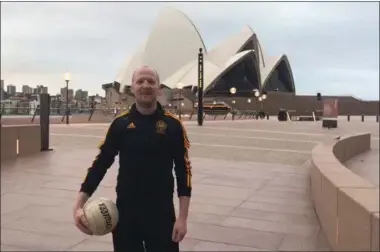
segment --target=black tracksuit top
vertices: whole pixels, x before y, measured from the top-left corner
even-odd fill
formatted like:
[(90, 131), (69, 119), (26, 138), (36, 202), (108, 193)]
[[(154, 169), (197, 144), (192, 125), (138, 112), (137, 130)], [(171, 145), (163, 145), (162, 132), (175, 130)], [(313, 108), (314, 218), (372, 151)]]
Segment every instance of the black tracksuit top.
[(184, 127), (180, 120), (162, 108), (162, 106), (158, 103), (156, 112), (151, 115), (143, 115), (138, 112), (135, 104), (131, 107), (130, 111), (118, 116), (111, 124), (109, 128), (105, 139), (99, 147), (100, 151), (92, 165), (88, 170), (87, 175), (81, 186), (80, 191), (92, 195), (105, 175), (108, 169), (113, 163), (116, 155), (119, 155), (119, 170), (116, 187), (117, 197), (129, 203), (138, 203), (147, 206), (155, 206), (173, 202), (174, 185), (173, 164), (177, 183), (177, 192), (178, 196), (191, 196), (191, 169), (188, 154), (190, 144)]

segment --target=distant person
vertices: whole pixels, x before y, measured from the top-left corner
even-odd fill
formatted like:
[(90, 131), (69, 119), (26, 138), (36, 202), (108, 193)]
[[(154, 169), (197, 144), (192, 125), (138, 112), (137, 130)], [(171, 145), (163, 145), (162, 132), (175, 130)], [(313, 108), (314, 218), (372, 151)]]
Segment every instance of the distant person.
[[(74, 217), (76, 226), (84, 233), (91, 234), (86, 227), (86, 221), (83, 214), (83, 206), (96, 189), (106, 173), (107, 169), (113, 164), (115, 156), (119, 155), (120, 166), (116, 188), (117, 196), (116, 202), (119, 212), (119, 222), (113, 233), (114, 252), (132, 252), (149, 251), (175, 252), (179, 251), (179, 243), (184, 237), (187, 232), (187, 220), (192, 189), (191, 180), (191, 168), (188, 154), (189, 148), (189, 141), (185, 130), (181, 122), (170, 113), (164, 110), (157, 101), (157, 97), (161, 91), (160, 82), (157, 72), (148, 67), (144, 66), (135, 71), (132, 78), (132, 91), (135, 96), (136, 102), (129, 111), (116, 118), (110, 126), (104, 142), (100, 145), (100, 152), (91, 166), (83, 183), (74, 209)], [(173, 173), (173, 161), (177, 184), (177, 192), (179, 199), (179, 214), (176, 219), (173, 201), (174, 182)]]

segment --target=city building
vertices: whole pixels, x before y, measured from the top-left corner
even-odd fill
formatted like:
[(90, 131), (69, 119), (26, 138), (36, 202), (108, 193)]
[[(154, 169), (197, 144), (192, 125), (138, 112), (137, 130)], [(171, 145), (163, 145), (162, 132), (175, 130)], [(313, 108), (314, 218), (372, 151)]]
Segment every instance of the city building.
[[(66, 92), (67, 88), (65, 87), (60, 89), (60, 94), (62, 99), (64, 100), (68, 99), (66, 97)], [(68, 94), (69, 100), (72, 100), (74, 96), (74, 90), (72, 89), (68, 89)]]
[(22, 88), (22, 93), (25, 94), (33, 94), (33, 88), (27, 85), (23, 85)]
[(7, 85), (7, 94), (8, 96), (12, 96), (16, 95), (16, 86), (15, 86), (11, 84), (9, 85)]
[(33, 88), (33, 93), (39, 95), (39, 94), (48, 93), (48, 88), (43, 86), (44, 85), (37, 85), (37, 86), (34, 90)]
[(85, 91), (81, 89), (79, 89), (75, 91), (75, 99), (80, 100), (87, 101), (88, 99), (88, 91)]

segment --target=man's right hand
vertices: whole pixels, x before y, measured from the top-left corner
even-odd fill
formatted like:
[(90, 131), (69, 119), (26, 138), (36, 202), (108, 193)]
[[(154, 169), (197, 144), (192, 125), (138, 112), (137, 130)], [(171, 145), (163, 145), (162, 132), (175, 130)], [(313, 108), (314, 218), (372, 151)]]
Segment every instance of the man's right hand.
[(86, 218), (84, 213), (83, 208), (78, 208), (74, 210), (74, 221), (77, 228), (84, 233), (88, 235), (92, 235), (92, 232), (87, 228), (88, 226), (88, 222)]
[(74, 221), (77, 228), (84, 233), (88, 235), (92, 235), (92, 233), (88, 228), (88, 222), (85, 216), (83, 209), (83, 207), (87, 201), (89, 197), (86, 193), (82, 192), (81, 191), (78, 195), (78, 196), (74, 209)]

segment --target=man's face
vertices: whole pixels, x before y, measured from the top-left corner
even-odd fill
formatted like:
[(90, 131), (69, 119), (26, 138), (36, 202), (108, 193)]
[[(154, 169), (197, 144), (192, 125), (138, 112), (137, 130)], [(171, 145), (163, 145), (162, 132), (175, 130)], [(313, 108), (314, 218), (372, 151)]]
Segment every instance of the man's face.
[(160, 93), (161, 89), (157, 74), (150, 68), (145, 67), (136, 71), (132, 80), (132, 91), (135, 96), (136, 101), (141, 105), (148, 107), (152, 106), (157, 101), (157, 97)]

